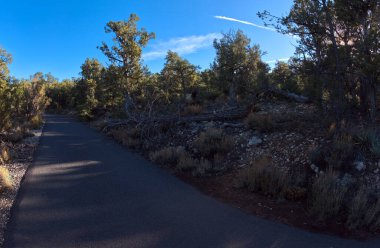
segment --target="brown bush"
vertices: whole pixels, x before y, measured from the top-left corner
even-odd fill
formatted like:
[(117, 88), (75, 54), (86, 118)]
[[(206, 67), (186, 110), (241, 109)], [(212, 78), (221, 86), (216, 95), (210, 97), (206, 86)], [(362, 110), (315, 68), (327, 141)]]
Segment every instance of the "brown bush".
[(332, 171), (319, 175), (319, 177), (315, 179), (311, 187), (311, 193), (309, 201), (309, 211), (311, 215), (316, 217), (320, 220), (325, 220), (328, 218), (335, 216), (339, 213), (343, 206), (343, 202), (345, 194), (347, 190), (346, 188), (338, 183), (337, 177)]
[(178, 161), (177, 168), (183, 171), (186, 171), (191, 170), (195, 168), (199, 165), (199, 160), (193, 158), (189, 153), (185, 152), (181, 154)]
[(302, 187), (292, 185), (284, 189), (285, 198), (289, 200), (294, 201), (305, 199), (307, 195), (307, 189)]
[(4, 146), (0, 147), (0, 164), (8, 162), (8, 161), (12, 159), (11, 158), (10, 153), (8, 147)]
[(201, 159), (198, 163), (197, 167), (193, 171), (193, 176), (195, 176), (200, 177), (205, 176), (206, 173), (212, 169), (212, 165), (209, 161), (205, 159)]
[(184, 109), (183, 114), (186, 115), (197, 115), (202, 113), (203, 111), (203, 107), (201, 105), (197, 104), (190, 104), (192, 105), (187, 105)]
[(283, 197), (285, 189), (289, 188), (290, 178), (288, 173), (273, 165), (270, 158), (263, 158), (253, 162), (248, 168), (244, 168), (237, 176), (237, 186), (242, 188), (246, 188), (251, 191), (258, 192), (275, 197)]
[(9, 190), (13, 188), (13, 184), (9, 173), (8, 169), (2, 166), (0, 166), (0, 191), (2, 192), (6, 190)]
[(270, 115), (266, 114), (262, 114), (250, 113), (246, 118), (244, 121), (245, 124), (247, 128), (252, 129), (256, 129), (261, 132), (271, 132), (275, 128), (275, 124), (272, 117)]
[(153, 161), (162, 165), (169, 166), (173, 166), (177, 165), (179, 161), (182, 156), (185, 156), (186, 152), (183, 147), (166, 147), (162, 149), (151, 153), (150, 154), (150, 159)]
[(43, 120), (42, 115), (38, 114), (40, 115), (36, 115), (31, 118), (29, 122), (29, 127), (32, 129), (38, 129), (42, 126), (43, 122)]
[(368, 151), (370, 155), (371, 156), (376, 159), (380, 157), (380, 135), (375, 129), (371, 128), (365, 128), (355, 132), (354, 138), (355, 140), (363, 150)]
[(140, 134), (140, 130), (137, 128), (117, 128), (119, 129), (114, 129), (110, 131), (110, 133), (113, 138), (129, 148), (136, 149), (140, 148), (142, 144), (142, 142)]
[(328, 156), (327, 160), (330, 166), (331, 167), (335, 169), (342, 169), (343, 167), (348, 165), (354, 158), (355, 153), (354, 150), (354, 141), (352, 136), (348, 133), (343, 133), (339, 135), (338, 135), (334, 138), (331, 146), (329, 150), (327, 150), (328, 154)]
[(234, 145), (232, 138), (224, 133), (221, 129), (210, 128), (204, 132), (200, 133), (200, 135), (194, 140), (193, 145), (196, 150), (203, 156), (209, 158), (213, 158), (215, 154), (225, 154), (231, 151)]
[(378, 230), (380, 227), (380, 198), (375, 199), (371, 199), (368, 189), (362, 188), (357, 191), (352, 200), (350, 204), (348, 209), (348, 213), (346, 225), (351, 229), (362, 229), (367, 228), (371, 230)]

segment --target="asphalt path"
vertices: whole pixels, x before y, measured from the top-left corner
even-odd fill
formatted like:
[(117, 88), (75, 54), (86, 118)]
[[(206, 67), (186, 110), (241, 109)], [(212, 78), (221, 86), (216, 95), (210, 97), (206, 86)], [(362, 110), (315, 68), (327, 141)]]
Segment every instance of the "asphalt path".
[(354, 247), (380, 247), (380, 240), (372, 240), (365, 242), (341, 239), (333, 236), (313, 233), (263, 219), (244, 213), (238, 209), (219, 202), (205, 195), (141, 157), (129, 151), (103, 135), (68, 117), (49, 114), (43, 133), (33, 166), (28, 171), (18, 196), (6, 234), (5, 247), (36, 247), (40, 248), (79, 247), (103, 248), (130, 247), (196, 248), (231, 247), (305, 248)]

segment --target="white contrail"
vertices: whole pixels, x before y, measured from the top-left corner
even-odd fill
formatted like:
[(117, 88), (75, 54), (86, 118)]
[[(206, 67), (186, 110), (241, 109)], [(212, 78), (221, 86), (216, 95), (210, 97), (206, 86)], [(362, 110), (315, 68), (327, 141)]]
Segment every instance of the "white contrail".
[(260, 25), (250, 22), (242, 20), (239, 20), (237, 19), (224, 16), (214, 16), (214, 18), (225, 20), (229, 21), (236, 22), (252, 26), (262, 29), (263, 29), (276, 32), (276, 30), (275, 29)]

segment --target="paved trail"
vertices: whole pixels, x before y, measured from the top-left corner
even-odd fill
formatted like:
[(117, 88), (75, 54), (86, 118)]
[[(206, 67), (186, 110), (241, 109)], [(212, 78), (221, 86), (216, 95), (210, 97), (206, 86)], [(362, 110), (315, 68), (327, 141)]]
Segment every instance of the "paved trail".
[(373, 240), (365, 243), (318, 234), (314, 234), (284, 225), (275, 223), (245, 214), (237, 209), (223, 204), (202, 194), (161, 169), (80, 123), (66, 117), (58, 116), (48, 116), (46, 124), (34, 165), (29, 171), (23, 184), (7, 231), (5, 247), (36, 247), (40, 248), (77, 247), (138, 247), (189, 248), (204, 247), (208, 248), (219, 247), (287, 247), (291, 248), (316, 247), (380, 247), (380, 240)]

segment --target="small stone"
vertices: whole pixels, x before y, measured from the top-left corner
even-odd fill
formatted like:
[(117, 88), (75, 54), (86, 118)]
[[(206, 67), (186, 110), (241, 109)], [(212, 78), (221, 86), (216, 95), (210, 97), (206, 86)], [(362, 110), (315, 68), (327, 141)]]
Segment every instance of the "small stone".
[(311, 164), (310, 167), (315, 173), (319, 173), (319, 169), (315, 164)]
[(354, 165), (356, 169), (356, 170), (360, 172), (366, 169), (366, 166), (363, 161), (356, 161), (355, 163), (354, 161)]
[(379, 169), (375, 169), (374, 172), (376, 174), (378, 174), (380, 170)]
[(249, 146), (257, 146), (263, 143), (263, 140), (261, 138), (254, 136), (249, 140), (248, 145)]

